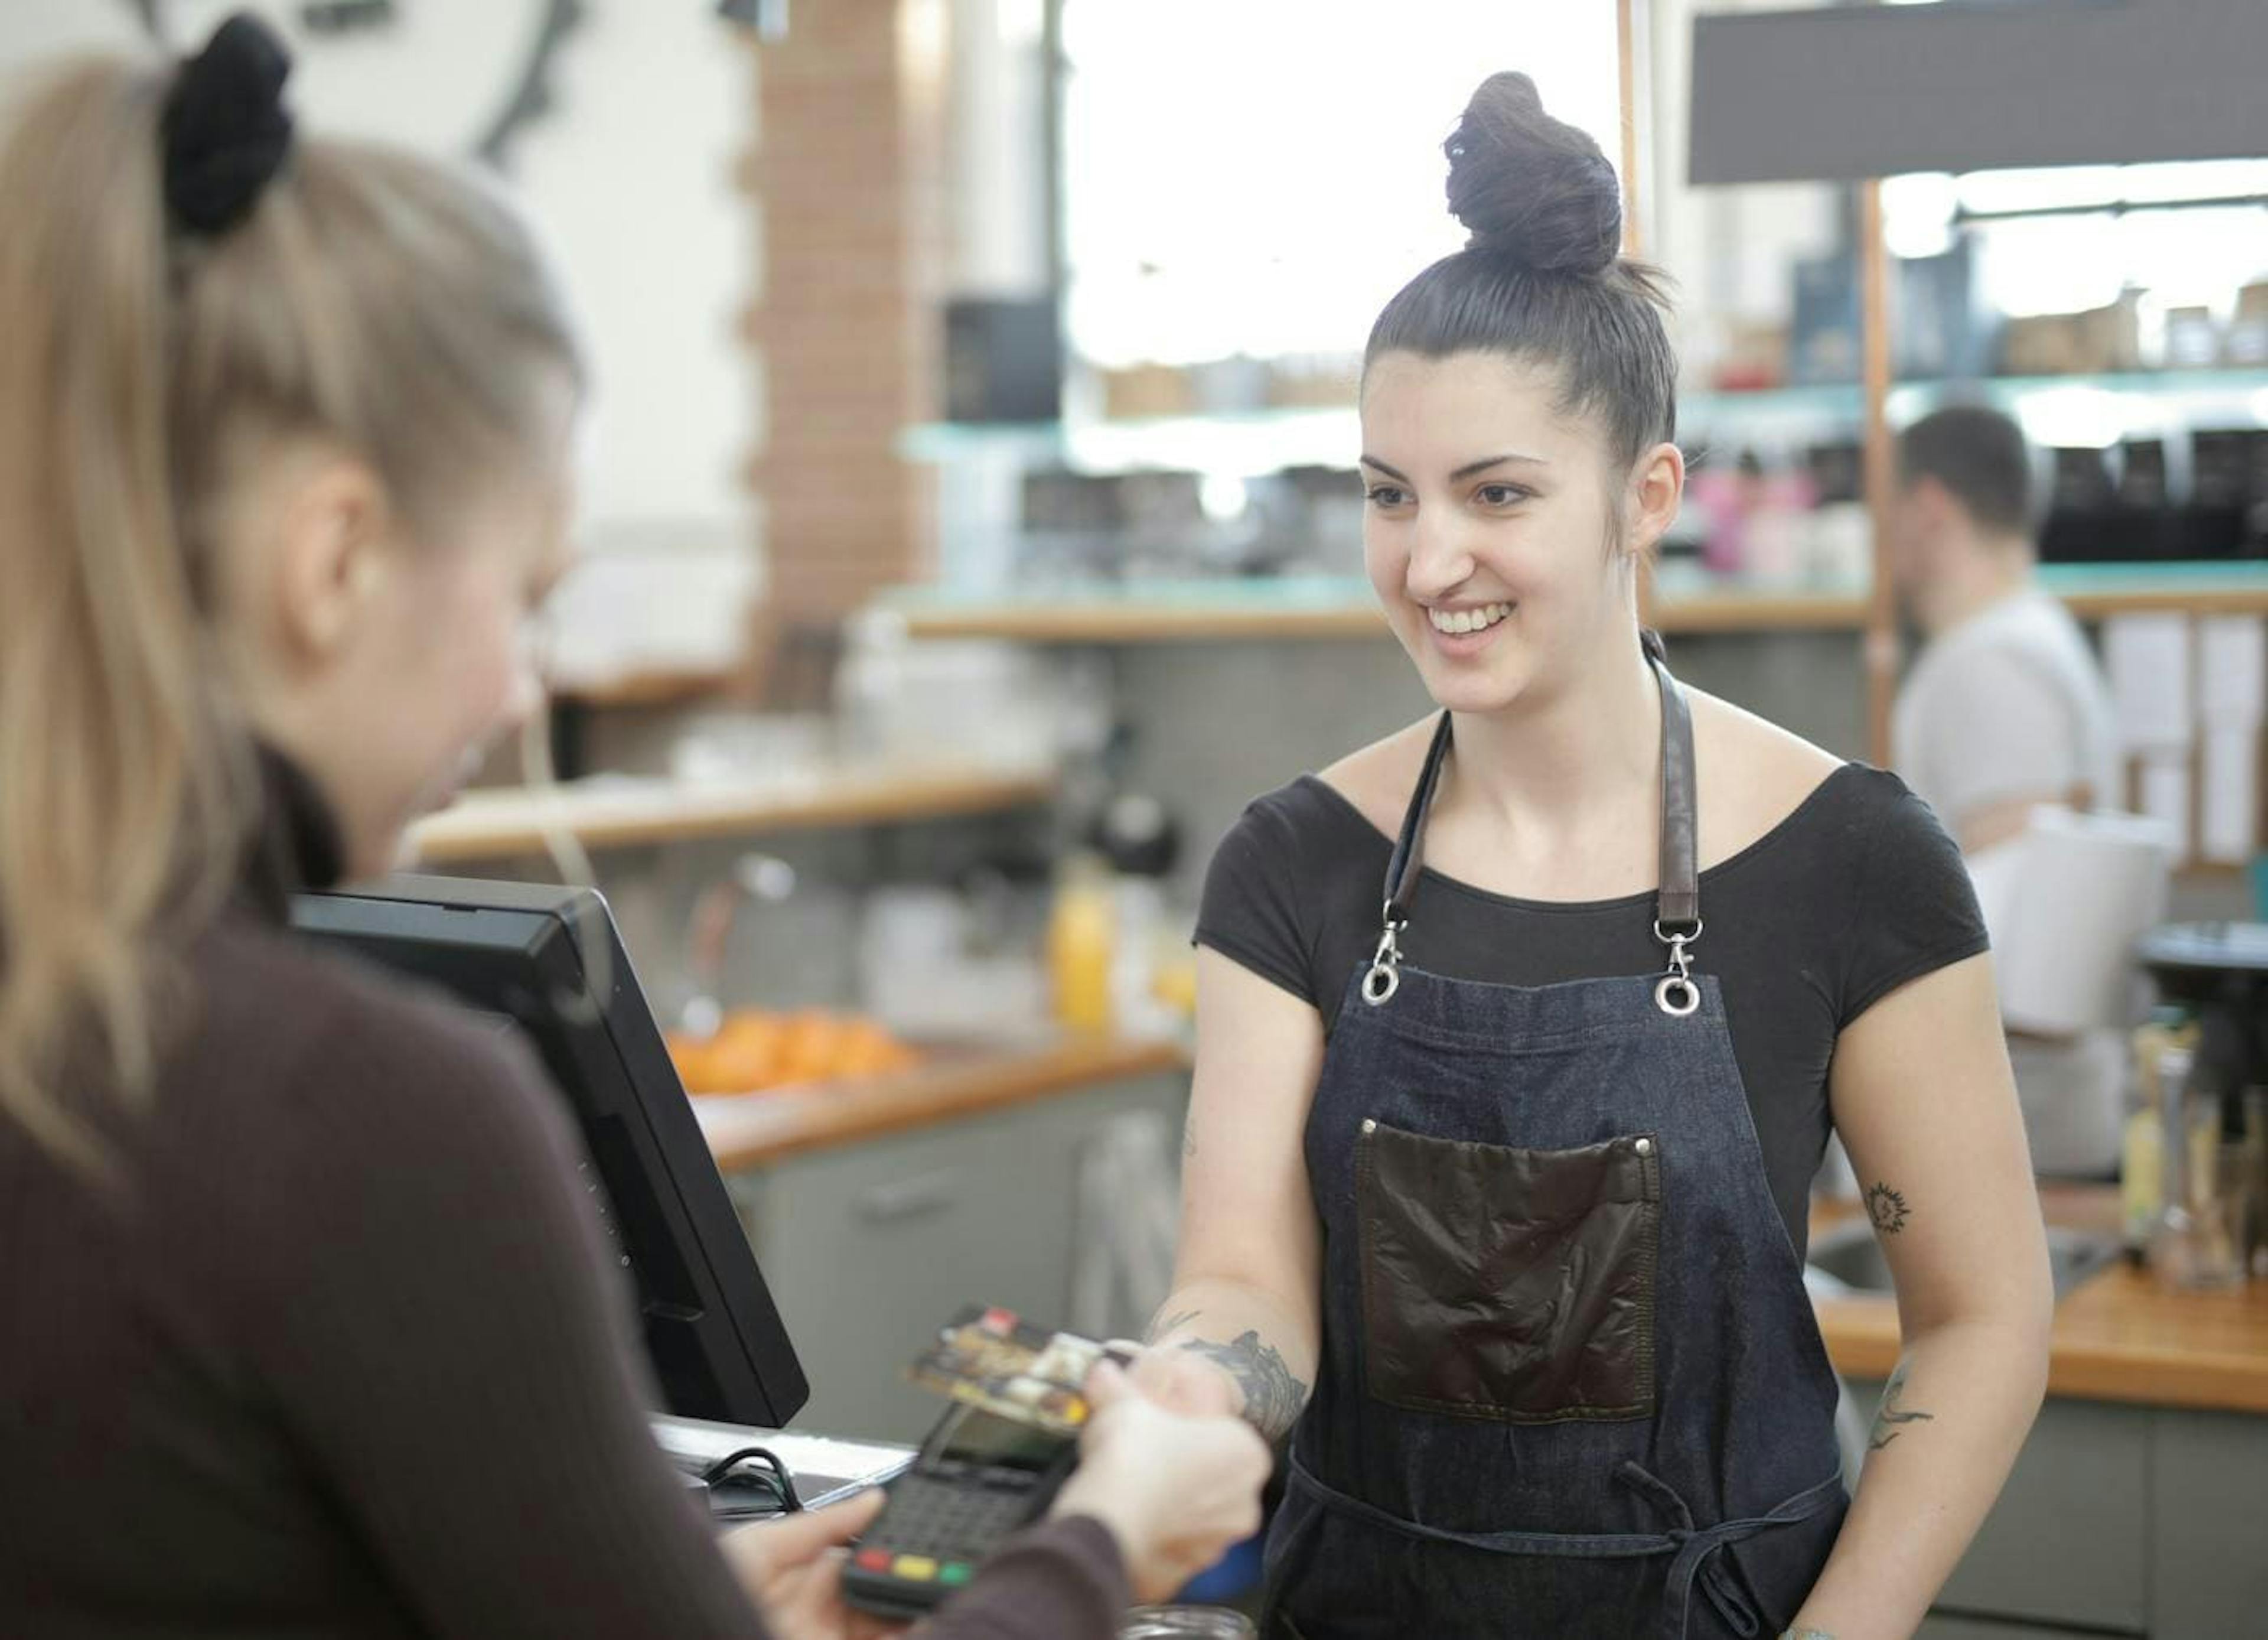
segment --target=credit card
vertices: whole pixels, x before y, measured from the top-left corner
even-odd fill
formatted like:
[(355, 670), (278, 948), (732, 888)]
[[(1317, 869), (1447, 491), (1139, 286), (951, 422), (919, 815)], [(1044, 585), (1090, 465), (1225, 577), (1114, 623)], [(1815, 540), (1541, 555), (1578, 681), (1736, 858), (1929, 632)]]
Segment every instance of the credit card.
[(1082, 1389), (1090, 1370), (1108, 1352), (1098, 1341), (1040, 1326), (1003, 1308), (970, 1305), (957, 1314), (909, 1368), (913, 1382), (961, 1402), (1059, 1434), (1074, 1434), (1085, 1424), (1090, 1410)]

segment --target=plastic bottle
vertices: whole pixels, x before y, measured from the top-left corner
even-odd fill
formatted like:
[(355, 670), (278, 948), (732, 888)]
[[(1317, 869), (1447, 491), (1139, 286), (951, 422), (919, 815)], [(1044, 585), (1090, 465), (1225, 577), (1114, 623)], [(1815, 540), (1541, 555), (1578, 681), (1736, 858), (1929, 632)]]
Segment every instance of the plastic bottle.
[(1112, 870), (1116, 906), (1113, 1022), (1118, 1031), (1138, 1038), (1167, 1034), (1178, 1022), (1158, 994), (1157, 976), (1173, 955), (1164, 881), (1179, 857), (1180, 829), (1163, 803), (1148, 794), (1122, 792), (1107, 805), (1094, 829), (1094, 843)]
[(2181, 1010), (2161, 1007), (2133, 1033), (2137, 1098), (2126, 1115), (2122, 1138), (2120, 1175), (2123, 1236), (2129, 1252), (2138, 1256), (2146, 1248), (2164, 1200), (2164, 1059), (2169, 1048), (2190, 1049), (2193, 1032), (2184, 1026)]
[(1095, 856), (1077, 854), (1065, 864), (1057, 887), (1047, 935), (1048, 963), (1056, 1021), (1066, 1030), (1083, 1035), (1109, 1032), (1115, 1025), (1114, 980), (1117, 942), (1117, 905), (1110, 874)]
[(2146, 1247), (2161, 1205), (2164, 1164), (2161, 1119), (2154, 1106), (2145, 1104), (2127, 1118), (2123, 1141), (2120, 1176), (2124, 1238), (2129, 1250), (2138, 1253)]

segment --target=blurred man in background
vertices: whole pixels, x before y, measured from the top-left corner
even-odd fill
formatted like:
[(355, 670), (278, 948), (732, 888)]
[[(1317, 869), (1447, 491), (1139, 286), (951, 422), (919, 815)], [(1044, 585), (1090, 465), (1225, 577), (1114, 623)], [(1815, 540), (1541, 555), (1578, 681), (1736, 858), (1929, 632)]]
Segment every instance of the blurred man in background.
[[(1936, 411), (1907, 428), (1899, 443), (1899, 481), (1884, 558), (1907, 612), (1926, 639), (1898, 696), (1892, 728), (1895, 769), (1935, 810), (1983, 878), (1984, 857), (2021, 837), (2040, 805), (2117, 809), (2125, 802), (2110, 689), (2082, 632), (2063, 603), (2036, 584), (2030, 462), (2021, 432), (2009, 417), (1984, 407), (1954, 407)], [(2107, 1028), (2062, 1038), (2010, 1034), (2010, 1047), (2037, 1169), (2045, 1173), (2100, 1177), (2115, 1170), (2124, 1075), (2123, 1033)]]
[(2108, 686), (2080, 629), (2059, 600), (2036, 585), (2029, 460), (2021, 432), (2010, 418), (1982, 406), (1938, 410), (1906, 429), (1899, 446), (1899, 481), (1887, 558), (1905, 608), (1927, 640), (1900, 693), (1894, 719), (1893, 758), (1897, 771), (1972, 854), (2021, 834), (2036, 804), (2060, 803), (2080, 809), (2122, 807), (2116, 727)]

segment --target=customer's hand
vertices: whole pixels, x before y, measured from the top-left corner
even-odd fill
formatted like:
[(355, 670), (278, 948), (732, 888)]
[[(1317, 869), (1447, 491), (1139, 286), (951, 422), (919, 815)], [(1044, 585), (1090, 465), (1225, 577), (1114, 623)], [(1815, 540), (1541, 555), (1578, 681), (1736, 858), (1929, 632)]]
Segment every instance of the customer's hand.
[(843, 1546), (869, 1525), (880, 1511), (885, 1496), (878, 1488), (842, 1503), (739, 1528), (721, 1540), (727, 1560), (777, 1640), (872, 1640), (904, 1632), (905, 1626), (853, 1610), (843, 1600), (841, 1578), (848, 1551)]
[(1174, 1411), (1194, 1415), (1242, 1415), (1243, 1390), (1223, 1367), (1205, 1356), (1173, 1343), (1147, 1347), (1133, 1361), (1130, 1374), (1134, 1386), (1149, 1399)]
[(1095, 1369), (1086, 1387), (1093, 1415), (1082, 1437), (1082, 1462), (1057, 1498), (1055, 1513), (1092, 1515), (1109, 1528), (1120, 1545), (1137, 1599), (1163, 1600), (1260, 1525), (1260, 1494), (1270, 1473), (1270, 1452), (1255, 1430), (1224, 1411), (1199, 1415), (1178, 1412), (1139, 1392), (1118, 1366), (1106, 1361)]

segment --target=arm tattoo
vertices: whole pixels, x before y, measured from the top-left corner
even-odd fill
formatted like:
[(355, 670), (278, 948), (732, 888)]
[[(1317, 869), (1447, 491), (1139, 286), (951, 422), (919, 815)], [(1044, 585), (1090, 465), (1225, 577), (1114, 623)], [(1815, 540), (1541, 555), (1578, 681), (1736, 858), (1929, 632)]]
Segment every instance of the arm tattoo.
[(1145, 1337), (1145, 1341), (1154, 1343), (1169, 1335), (1198, 1317), (1201, 1311), (1191, 1309), (1180, 1311), (1169, 1317), (1153, 1321)]
[(1867, 1193), (1867, 1203), (1870, 1216), (1876, 1230), (1885, 1236), (1897, 1233), (1904, 1228), (1909, 1216), (1908, 1205), (1904, 1194), (1878, 1181)]
[(1280, 1438), (1295, 1422), (1308, 1393), (1308, 1385), (1293, 1377), (1278, 1349), (1263, 1342), (1256, 1331), (1248, 1329), (1231, 1344), (1195, 1338), (1183, 1342), (1181, 1348), (1197, 1352), (1221, 1366), (1242, 1388), (1245, 1397), (1244, 1417), (1271, 1442)]
[(1881, 1450), (1896, 1438), (1901, 1431), (1893, 1426), (1933, 1421), (1933, 1415), (1923, 1411), (1904, 1409), (1900, 1403), (1905, 1385), (1907, 1368), (1902, 1362), (1894, 1370), (1885, 1387), (1881, 1401), (1869, 1437), (1869, 1452)]
[(1184, 1135), (1182, 1155), (1185, 1163), (1195, 1158), (1198, 1149), (1193, 1110), (1185, 1119)]
[(1780, 1640), (1835, 1640), (1835, 1636), (1828, 1631), (1807, 1626), (1786, 1630)]

